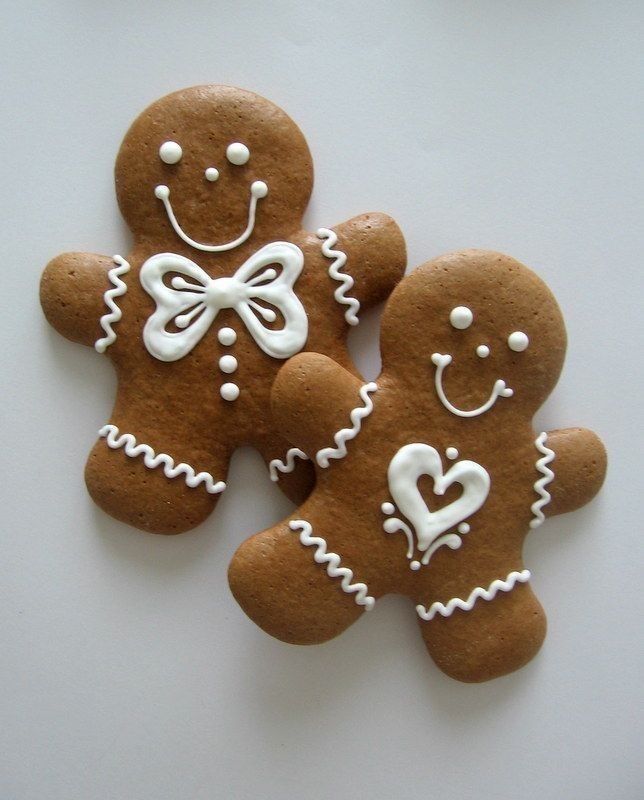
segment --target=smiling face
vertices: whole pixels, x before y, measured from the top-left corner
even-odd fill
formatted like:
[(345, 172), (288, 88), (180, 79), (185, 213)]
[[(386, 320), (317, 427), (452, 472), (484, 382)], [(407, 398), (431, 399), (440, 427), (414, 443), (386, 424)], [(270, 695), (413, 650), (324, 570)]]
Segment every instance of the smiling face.
[(426, 384), (437, 400), (454, 417), (496, 417), (504, 407), (510, 409), (518, 404), (532, 414), (554, 386), (562, 366), (566, 340), (562, 317), (552, 294), (537, 276), (518, 262), (500, 254), (481, 251), (467, 251), (444, 256), (421, 267), (406, 278), (393, 295), (383, 319), (383, 362), (387, 370)]
[(180, 91), (163, 98), (144, 111), (132, 125), (119, 151), (115, 173), (118, 200), (122, 213), (135, 235), (163, 239), (163, 249), (171, 249), (173, 242), (183, 242), (196, 252), (219, 253), (234, 249), (248, 241), (257, 247), (298, 228), (312, 189), (312, 163), (304, 137), (290, 118), (276, 106), (255, 94), (221, 86), (200, 86)]

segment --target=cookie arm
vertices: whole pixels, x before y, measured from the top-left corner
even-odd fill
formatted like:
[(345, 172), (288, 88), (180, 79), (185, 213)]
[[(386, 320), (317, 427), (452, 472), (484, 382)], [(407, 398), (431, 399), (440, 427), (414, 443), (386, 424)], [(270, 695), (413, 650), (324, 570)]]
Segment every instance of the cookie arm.
[(108, 310), (105, 304), (105, 291), (116, 288), (107, 274), (117, 266), (111, 257), (87, 253), (65, 253), (58, 256), (48, 263), (41, 278), (40, 287), (40, 300), (43, 311), (50, 324), (60, 333), (71, 341), (90, 346), (103, 335), (99, 320)]
[(598, 492), (604, 480), (607, 466), (607, 458), (605, 448), (596, 434), (589, 430), (580, 428), (568, 428), (548, 432), (545, 446), (555, 452), (555, 457), (549, 465), (554, 473), (554, 479), (545, 487), (551, 496), (550, 502), (542, 508), (546, 517), (575, 510), (589, 502)]
[(321, 450), (334, 444), (334, 436), (339, 430), (351, 426), (350, 415), (353, 409), (364, 406), (360, 394), (364, 383), (328, 357), (314, 353), (302, 353), (290, 359), (279, 371), (272, 388), (271, 395), (272, 413), (278, 429), (293, 445), (312, 457)]
[[(402, 277), (406, 266), (406, 246), (401, 230), (392, 218), (383, 213), (373, 212), (355, 217), (330, 229), (337, 238), (337, 243), (332, 242), (334, 237), (324, 237), (323, 232), (328, 229), (320, 228), (317, 234), (321, 235), (323, 251), (338, 251), (346, 255), (346, 263), (338, 270), (354, 279), (354, 286), (347, 290), (347, 296), (355, 297), (362, 308), (366, 309), (384, 301)], [(333, 260), (327, 257), (333, 270)]]

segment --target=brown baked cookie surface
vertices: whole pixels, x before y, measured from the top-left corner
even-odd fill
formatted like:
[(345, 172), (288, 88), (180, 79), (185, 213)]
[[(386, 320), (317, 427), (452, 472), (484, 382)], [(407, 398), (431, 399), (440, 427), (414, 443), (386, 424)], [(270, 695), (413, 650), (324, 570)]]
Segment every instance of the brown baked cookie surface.
[(314, 459), (318, 479), (312, 495), (289, 519), (247, 540), (237, 551), (228, 571), (231, 590), (246, 613), (267, 632), (284, 641), (305, 644), (322, 642), (338, 635), (386, 593), (401, 593), (413, 600), (426, 647), (437, 665), (447, 674), (464, 681), (483, 681), (519, 668), (537, 654), (546, 632), (545, 615), (530, 586), (521, 551), (526, 534), (541, 525), (546, 516), (573, 510), (588, 502), (600, 489), (606, 470), (606, 453), (595, 433), (581, 429), (534, 431), (531, 420), (556, 383), (564, 360), (566, 337), (561, 313), (551, 292), (535, 274), (508, 256), (483, 251), (465, 251), (447, 255), (423, 265), (403, 279), (386, 304), (381, 335), (383, 369), (377, 381), (367, 385), (326, 356), (303, 352), (281, 368), (271, 393), (274, 415), (282, 434)]
[(49, 263), (41, 280), (41, 303), (47, 319), (63, 336), (109, 355), (118, 373), (118, 391), (113, 411), (89, 457), (85, 471), (88, 490), (99, 505), (116, 518), (148, 531), (171, 533), (187, 530), (207, 518), (224, 487), (231, 451), (245, 443), (259, 448), (273, 477), (293, 500), (302, 501), (312, 487), (314, 473), (309, 461), (277, 432), (270, 411), (270, 386), (282, 362), (304, 349), (327, 354), (352, 372), (346, 346), (347, 333), (363, 309), (385, 300), (404, 272), (406, 257), (404, 241), (395, 221), (381, 213), (370, 213), (313, 233), (302, 230), (302, 218), (313, 187), (311, 155), (300, 129), (282, 110), (260, 96), (235, 88), (214, 85), (189, 88), (166, 96), (143, 111), (125, 136), (116, 161), (115, 178), (119, 206), (135, 240), (127, 257), (66, 252)]

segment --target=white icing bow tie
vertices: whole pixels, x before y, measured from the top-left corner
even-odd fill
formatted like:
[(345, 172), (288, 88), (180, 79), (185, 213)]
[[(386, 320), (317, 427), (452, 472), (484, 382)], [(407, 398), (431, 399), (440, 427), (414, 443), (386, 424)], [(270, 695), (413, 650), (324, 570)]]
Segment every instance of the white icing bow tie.
[[(235, 310), (260, 348), (273, 358), (286, 359), (303, 349), (308, 333), (308, 321), (305, 309), (292, 289), (303, 268), (303, 254), (297, 246), (287, 242), (275, 242), (266, 245), (248, 259), (232, 277), (213, 279), (191, 259), (172, 253), (163, 253), (151, 257), (141, 266), (140, 279), (142, 286), (155, 301), (157, 307), (145, 324), (143, 337), (146, 348), (157, 359), (168, 362), (180, 359), (189, 353), (203, 337), (221, 309), (230, 308)], [(262, 320), (271, 323), (277, 319), (277, 313), (255, 301), (260, 300), (279, 311), (284, 321), (284, 327), (274, 330), (265, 326)], [(163, 279), (167, 272), (176, 273), (167, 285)], [(179, 331), (169, 331), (165, 328), (172, 320)], [(279, 273), (272, 267), (268, 268), (272, 263), (283, 267)]]

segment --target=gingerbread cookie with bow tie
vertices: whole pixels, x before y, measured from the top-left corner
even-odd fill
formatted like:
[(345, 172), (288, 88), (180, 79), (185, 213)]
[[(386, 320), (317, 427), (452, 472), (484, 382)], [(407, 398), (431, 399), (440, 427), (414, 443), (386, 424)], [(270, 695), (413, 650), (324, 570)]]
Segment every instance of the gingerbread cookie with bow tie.
[(606, 467), (605, 450), (594, 432), (578, 428), (547, 431), (534, 430), (531, 420), (556, 383), (564, 360), (566, 336), (561, 313), (551, 292), (537, 276), (512, 258), (491, 252), (467, 251), (446, 255), (420, 267), (403, 279), (388, 301), (381, 326), (382, 372), (376, 382), (365, 384), (325, 355), (303, 353), (288, 361), (279, 372), (272, 393), (274, 416), (282, 433), (315, 461), (317, 485), (308, 500), (285, 521), (250, 538), (238, 549), (228, 571), (232, 592), (246, 613), (267, 632), (284, 641), (303, 644), (324, 642), (342, 632), (387, 593), (400, 593), (412, 599), (420, 629), (430, 655), (444, 672), (462, 681), (481, 681), (512, 671), (530, 660), (540, 647), (546, 631), (545, 615), (532, 589), (521, 551), (525, 536), (550, 516), (576, 509), (590, 500), (601, 487)]
[(118, 154), (115, 177), (118, 204), (135, 240), (126, 257), (67, 252), (49, 263), (41, 280), (41, 302), (48, 321), (69, 340), (94, 347), (113, 361), (119, 382), (112, 416), (101, 429), (86, 466), (86, 482), (93, 499), (112, 516), (148, 531), (171, 533), (187, 530), (207, 518), (224, 488), (231, 452), (246, 443), (260, 450), (272, 476), (290, 497), (300, 502), (312, 487), (313, 471), (302, 450), (292, 448), (276, 430), (270, 410), (270, 386), (281, 364), (305, 348), (327, 354), (351, 371), (346, 345), (348, 329), (358, 323), (360, 311), (384, 300), (404, 273), (406, 258), (403, 236), (392, 219), (381, 213), (364, 214), (339, 225), (310, 232), (302, 230), (302, 218), (312, 189), (313, 171), (309, 150), (301, 131), (281, 109), (257, 95), (235, 88), (214, 85), (189, 88), (164, 97), (145, 110), (129, 129)]

